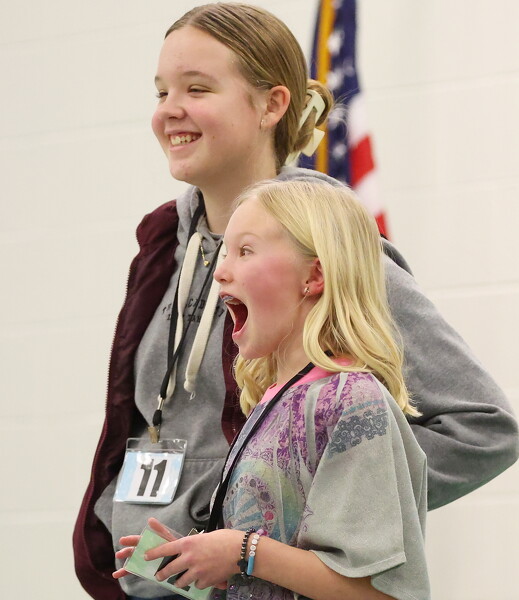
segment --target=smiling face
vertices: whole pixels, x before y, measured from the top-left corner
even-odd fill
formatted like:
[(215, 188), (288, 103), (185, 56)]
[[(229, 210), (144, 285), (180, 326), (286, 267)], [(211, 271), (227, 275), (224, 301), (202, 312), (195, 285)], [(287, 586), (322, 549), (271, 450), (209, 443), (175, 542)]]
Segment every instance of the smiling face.
[(308, 362), (302, 347), (302, 335), (305, 319), (313, 304), (312, 300), (305, 296), (305, 289), (313, 264), (300, 254), (284, 229), (262, 206), (257, 199), (252, 198), (241, 204), (231, 217), (225, 235), (227, 255), (215, 272), (215, 278), (221, 283), (221, 293), (231, 313), (234, 323), (233, 338), (243, 358), (248, 359), (263, 357), (278, 351), (280, 360), (287, 364), (296, 366), (296, 371)]
[(186, 26), (170, 33), (165, 40), (160, 54), (156, 80), (159, 102), (152, 120), (153, 130), (168, 159), (170, 171), (174, 178), (200, 187), (202, 191), (229, 182), (232, 178), (245, 177), (253, 181), (257, 178), (248, 174), (259, 172), (260, 178), (275, 176), (275, 159), (270, 138), (260, 127), (265, 104), (266, 92), (256, 89), (249, 85), (239, 71), (237, 58), (231, 50), (208, 34), (194, 27)]

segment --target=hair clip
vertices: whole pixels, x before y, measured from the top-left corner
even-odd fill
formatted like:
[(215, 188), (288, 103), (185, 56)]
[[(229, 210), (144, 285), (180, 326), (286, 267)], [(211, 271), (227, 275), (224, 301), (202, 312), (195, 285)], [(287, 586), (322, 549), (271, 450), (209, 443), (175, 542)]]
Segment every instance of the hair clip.
[(319, 93), (314, 90), (308, 89), (307, 91), (307, 95), (310, 95), (310, 99), (308, 100), (299, 122), (299, 128), (300, 130), (308, 118), (312, 110), (315, 109), (316, 113), (316, 123), (320, 117), (323, 113), (326, 107), (325, 103), (323, 99)]
[[(308, 89), (306, 94), (311, 96), (310, 97), (301, 116), (299, 123), (299, 130), (301, 129), (308, 118), (312, 110), (316, 110), (316, 116), (315, 121), (317, 122), (320, 117), (323, 113), (326, 107), (324, 100), (317, 91)], [(286, 159), (286, 164), (290, 163), (296, 160), (299, 156), (302, 153), (310, 157), (315, 151), (326, 133), (320, 129), (314, 128), (309, 142), (299, 151), (292, 152)]]

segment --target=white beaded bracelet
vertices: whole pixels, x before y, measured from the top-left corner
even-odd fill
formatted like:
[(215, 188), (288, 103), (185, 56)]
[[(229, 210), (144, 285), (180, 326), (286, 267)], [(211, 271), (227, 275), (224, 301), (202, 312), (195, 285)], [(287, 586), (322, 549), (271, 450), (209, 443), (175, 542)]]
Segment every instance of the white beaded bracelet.
[(260, 536), (265, 534), (265, 532), (262, 528), (257, 531), (251, 537), (251, 544), (249, 552), (249, 555), (246, 572), (247, 576), (252, 576), (254, 565), (255, 557)]

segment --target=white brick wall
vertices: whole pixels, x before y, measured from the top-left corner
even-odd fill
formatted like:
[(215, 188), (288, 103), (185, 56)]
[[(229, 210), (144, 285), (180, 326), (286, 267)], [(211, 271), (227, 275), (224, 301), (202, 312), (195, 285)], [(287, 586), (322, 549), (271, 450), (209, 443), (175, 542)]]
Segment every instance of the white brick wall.
[[(163, 34), (170, 22), (196, 3), (178, 0), (80, 2), (53, 0), (45, 3), (13, 2), (0, 7), (0, 71), (2, 75), (2, 110), (0, 114), (0, 165), (3, 196), (0, 215), (1, 321), (0, 435), (4, 474), (0, 506), (2, 597), (50, 599), (86, 598), (73, 573), (70, 536), (103, 418), (107, 360), (116, 314), (122, 301), (128, 264), (136, 249), (134, 227), (145, 212), (174, 196), (183, 187), (171, 180), (149, 126), (154, 100), (153, 75)], [(361, 3), (359, 52), (360, 72), (368, 102), (383, 195), (393, 239), (409, 259), (421, 284), (507, 391), (519, 412), (519, 386), (516, 379), (519, 290), (518, 134), (519, 56), (516, 40), (519, 6), (515, 0), (439, 0), (428, 2), (375, 0)], [(429, 514), (428, 549), (434, 596), (445, 600), (517, 599), (514, 576), (518, 555), (519, 470), (516, 466), (489, 485), (450, 506)], [(305, 48), (309, 48), (316, 0), (267, 0), (255, 2), (273, 11), (288, 23)]]

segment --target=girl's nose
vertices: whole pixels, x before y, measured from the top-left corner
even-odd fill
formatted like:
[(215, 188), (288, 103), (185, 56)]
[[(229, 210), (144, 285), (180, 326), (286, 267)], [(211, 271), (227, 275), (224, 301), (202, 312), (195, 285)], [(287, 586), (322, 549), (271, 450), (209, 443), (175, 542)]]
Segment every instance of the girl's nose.
[(215, 269), (213, 276), (216, 281), (221, 284), (230, 281), (230, 277), (227, 260), (227, 258), (225, 255)]
[(215, 280), (219, 283), (221, 283), (225, 281), (224, 277), (223, 276), (223, 271), (221, 263), (215, 270), (213, 276)]
[(180, 119), (185, 116), (185, 110), (182, 103), (178, 97), (178, 95), (173, 93), (168, 93), (168, 94), (157, 107), (156, 114), (164, 119), (171, 118), (175, 118)]

